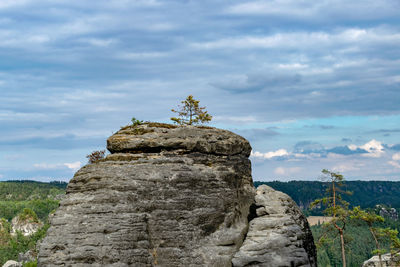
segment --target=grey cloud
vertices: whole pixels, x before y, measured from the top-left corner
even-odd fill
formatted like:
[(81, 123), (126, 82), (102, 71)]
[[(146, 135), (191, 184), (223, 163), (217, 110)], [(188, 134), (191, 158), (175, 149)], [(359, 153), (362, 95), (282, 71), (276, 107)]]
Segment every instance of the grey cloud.
[(297, 84), (301, 81), (301, 75), (297, 74), (283, 73), (268, 73), (262, 74), (259, 73), (255, 74), (250, 74), (240, 78), (234, 78), (230, 80), (224, 81), (214, 82), (210, 84), (217, 88), (225, 90), (234, 93), (254, 93), (265, 89), (270, 91), (274, 89), (281, 89), (282, 87), (286, 87)]
[(384, 145), (385, 148), (397, 151), (400, 151), (400, 144), (396, 144), (392, 146)]
[(302, 141), (297, 143), (296, 143), (294, 147), (294, 152), (297, 153), (307, 154), (314, 153), (325, 153), (325, 149), (320, 143), (311, 141)]
[(247, 139), (252, 142), (263, 140), (264, 140), (267, 138), (268, 138), (279, 135), (279, 132), (275, 131), (275, 128), (267, 128), (263, 129), (244, 129), (246, 130), (240, 129), (234, 129), (234, 133), (235, 132), (241, 135)]
[(396, 129), (380, 129), (366, 132), (369, 133), (373, 133), (371, 134), (378, 133), (383, 133), (387, 134), (394, 133), (400, 133), (400, 129), (398, 128), (394, 128)]
[(326, 150), (329, 153), (333, 153), (338, 154), (345, 155), (362, 154), (367, 153), (369, 152), (363, 149), (358, 148), (354, 150), (349, 149), (349, 147), (347, 146), (339, 146), (337, 147), (336, 147)]
[(318, 128), (324, 130), (328, 130), (336, 128), (334, 127), (336, 126), (328, 125), (307, 125), (303, 127), (308, 128)]
[(358, 148), (354, 150), (350, 150), (348, 146), (339, 146), (328, 149), (326, 148), (321, 144), (316, 142), (310, 141), (302, 141), (297, 143), (296, 143), (294, 147), (294, 153), (307, 154), (319, 154), (323, 157), (325, 157), (328, 153), (332, 153), (344, 155), (349, 155), (360, 154), (369, 153), (366, 150)]
[[(133, 116), (146, 120), (168, 120), (170, 110), (185, 96), (192, 94), (203, 102), (212, 115), (230, 117), (255, 117), (257, 123), (319, 117), (399, 114), (400, 92), (398, 77), (400, 50), (398, 44), (398, 1), (387, 0), (367, 3), (343, 1), (342, 5), (332, 5), (331, 1), (310, 5), (319, 7), (302, 14), (304, 2), (284, 2), (291, 7), (280, 9), (265, 24), (265, 15), (243, 14), (239, 15), (225, 12), (234, 4), (230, 1), (153, 1), (97, 1), (96, 5), (83, 1), (67, 1), (27, 0), (24, 4), (0, 8), (0, 93), (1, 148), (14, 151), (15, 147), (34, 150), (43, 147), (54, 149), (66, 149), (89, 145), (101, 145), (106, 136), (128, 122)], [(266, 128), (257, 124), (259, 129), (242, 133), (250, 139), (261, 141), (265, 138), (276, 138), (286, 131)], [(324, 151), (317, 144), (297, 146), (298, 151)], [(220, 44), (224, 45), (217, 49), (200, 49), (192, 44)], [(329, 130), (329, 124), (319, 128)]]
[(15, 149), (16, 147), (24, 149), (48, 149), (63, 150), (78, 149), (96, 147), (105, 147), (105, 138), (93, 137), (81, 138), (70, 134), (66, 135), (57, 137), (52, 137), (44, 138), (46, 137), (23, 138), (15, 140), (0, 141), (0, 148), (4, 150), (7, 149)]

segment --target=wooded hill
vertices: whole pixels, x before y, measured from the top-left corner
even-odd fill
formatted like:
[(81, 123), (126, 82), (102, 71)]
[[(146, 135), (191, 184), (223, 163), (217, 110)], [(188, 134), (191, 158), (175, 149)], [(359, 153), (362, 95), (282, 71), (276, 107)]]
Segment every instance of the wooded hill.
[[(378, 204), (382, 204), (399, 209), (400, 207), (400, 182), (386, 181), (346, 181), (343, 189), (352, 192), (351, 196), (343, 194), (343, 198), (351, 204), (351, 206), (361, 206), (361, 208), (373, 208)], [(253, 182), (256, 187), (262, 184), (265, 184), (275, 189), (283, 192), (289, 195), (303, 210), (307, 210), (310, 203), (317, 199), (322, 197), (326, 194), (326, 190), (329, 183), (317, 181), (291, 181), (287, 182), (275, 181), (271, 182)], [(319, 214), (319, 210), (313, 210), (311, 214)]]
[(54, 197), (57, 195), (65, 193), (65, 190), (67, 186), (67, 182), (62, 182), (56, 181), (48, 183), (34, 181), (22, 180), (16, 181), (8, 181), (0, 182), (0, 200), (19, 201), (25, 200), (40, 199), (45, 199)]
[[(59, 200), (65, 192), (68, 183), (62, 182), (53, 182), (47, 183), (32, 181), (8, 181), (4, 182), (0, 182), (0, 267), (8, 260), (17, 260), (19, 253), (24, 253), (29, 250), (34, 254), (37, 253), (36, 248), (37, 241), (44, 237), (49, 226), (48, 219), (49, 214), (59, 206)], [(25, 236), (21, 233), (14, 235), (10, 234), (11, 226), (11, 221), (14, 217), (19, 216), (25, 212), (29, 212), (35, 216), (44, 224), (37, 232), (29, 236)], [(30, 264), (26, 264), (23, 266), (36, 266), (35, 261)]]

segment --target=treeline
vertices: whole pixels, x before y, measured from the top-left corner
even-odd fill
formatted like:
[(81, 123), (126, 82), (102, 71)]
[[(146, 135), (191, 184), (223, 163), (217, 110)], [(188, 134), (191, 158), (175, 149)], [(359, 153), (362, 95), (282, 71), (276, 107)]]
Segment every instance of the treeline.
[[(345, 190), (353, 193), (350, 195), (343, 195), (343, 198), (353, 206), (359, 206), (362, 208), (372, 208), (378, 204), (382, 204), (396, 208), (400, 208), (400, 182), (386, 181), (346, 181), (343, 188)], [(329, 184), (328, 182), (312, 181), (291, 181), (287, 182), (275, 181), (270, 182), (253, 182), (256, 187), (262, 184), (268, 185), (276, 190), (281, 191), (289, 195), (306, 213), (314, 215), (321, 215), (321, 209), (308, 210), (309, 205), (316, 199), (320, 198), (325, 194)]]
[(20, 201), (38, 199), (42, 199), (55, 198), (57, 195), (64, 194), (68, 183), (55, 181), (48, 183), (32, 181), (26, 181), (22, 180), (20, 181), (10, 181), (0, 182), (0, 200), (13, 201)]

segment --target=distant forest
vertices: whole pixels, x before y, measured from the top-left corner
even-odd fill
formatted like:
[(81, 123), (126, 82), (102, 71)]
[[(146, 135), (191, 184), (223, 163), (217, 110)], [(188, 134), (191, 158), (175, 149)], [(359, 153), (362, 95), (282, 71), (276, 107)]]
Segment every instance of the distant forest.
[[(343, 194), (343, 198), (351, 204), (351, 206), (361, 206), (361, 208), (373, 208), (378, 204), (383, 204), (398, 209), (400, 208), (400, 182), (386, 181), (346, 181), (343, 189), (352, 192), (351, 196)], [(257, 187), (262, 184), (268, 185), (276, 190), (281, 191), (289, 195), (303, 210), (307, 211), (310, 203), (317, 199), (322, 197), (325, 195), (328, 184), (327, 182), (313, 181), (295, 181), (283, 182), (279, 181), (265, 182), (256, 182), (253, 184)], [(310, 213), (315, 215), (319, 213), (317, 209)]]

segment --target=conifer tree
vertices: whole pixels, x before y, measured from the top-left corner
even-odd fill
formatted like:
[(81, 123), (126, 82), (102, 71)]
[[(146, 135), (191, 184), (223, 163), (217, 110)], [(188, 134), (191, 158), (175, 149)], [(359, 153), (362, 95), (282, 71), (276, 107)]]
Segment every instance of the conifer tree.
[(182, 105), (183, 106), (177, 106), (180, 108), (177, 110), (172, 109), (171, 111), (175, 113), (178, 113), (178, 117), (171, 117), (171, 120), (176, 123), (182, 125), (189, 125), (205, 123), (209, 122), (212, 118), (205, 109), (205, 107), (200, 107), (199, 104), (200, 100), (195, 100), (192, 95), (190, 95), (183, 101), (181, 101)]
[(384, 222), (384, 218), (372, 212), (368, 212), (363, 210), (358, 206), (358, 207), (353, 208), (352, 212), (351, 219), (358, 219), (364, 221), (368, 226), (370, 232), (375, 242), (376, 250), (373, 251), (374, 254), (378, 254), (379, 259), (380, 267), (383, 267), (382, 256), (382, 255), (385, 251), (381, 249), (380, 243), (379, 242), (378, 237), (382, 235), (384, 229), (374, 227), (374, 224), (378, 222)]
[[(325, 176), (329, 183), (329, 185), (326, 191), (326, 196), (323, 198), (315, 200), (311, 205), (311, 207), (318, 205), (322, 205), (326, 207), (324, 211), (325, 215), (332, 217), (332, 219), (326, 224), (333, 226), (333, 228), (340, 237), (340, 241), (342, 260), (342, 266), (346, 267), (346, 261), (345, 246), (344, 235), (346, 227), (346, 224), (350, 216), (349, 203), (342, 199), (342, 193), (347, 194), (351, 193), (342, 190), (344, 179), (343, 175), (329, 171), (330, 170), (323, 169), (322, 172)], [(323, 235), (321, 240), (322, 242), (327, 240), (326, 235)]]

